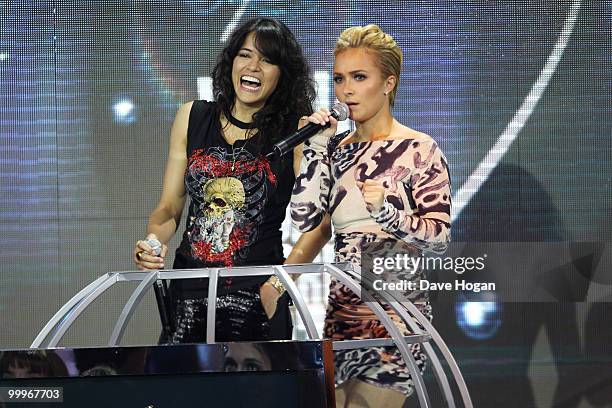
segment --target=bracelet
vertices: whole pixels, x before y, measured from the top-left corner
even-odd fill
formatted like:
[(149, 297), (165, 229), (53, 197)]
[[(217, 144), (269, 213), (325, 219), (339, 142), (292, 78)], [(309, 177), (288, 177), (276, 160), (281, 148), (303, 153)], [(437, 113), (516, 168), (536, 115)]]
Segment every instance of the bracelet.
[(286, 290), (284, 286), (281, 281), (280, 281), (276, 275), (272, 275), (267, 281), (267, 283), (269, 283), (280, 293), (278, 294), (283, 294)]

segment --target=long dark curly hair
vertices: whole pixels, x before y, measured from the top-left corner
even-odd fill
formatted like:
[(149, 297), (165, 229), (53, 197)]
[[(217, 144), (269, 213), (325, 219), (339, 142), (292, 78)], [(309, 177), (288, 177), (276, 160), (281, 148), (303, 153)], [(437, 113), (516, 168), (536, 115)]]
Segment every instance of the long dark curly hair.
[(253, 115), (253, 121), (258, 132), (253, 141), (261, 148), (266, 149), (287, 133), (296, 129), (299, 117), (312, 114), (312, 105), (315, 98), (315, 87), (311, 75), (310, 68), (294, 35), (283, 23), (274, 19), (261, 17), (249, 20), (233, 32), (227, 44), (220, 54), (213, 72), (213, 93), (220, 109), (226, 116), (230, 114), (236, 96), (232, 81), (232, 73), (233, 61), (249, 33), (255, 33), (255, 45), (258, 51), (280, 69), (280, 75), (277, 87), (260, 110)]

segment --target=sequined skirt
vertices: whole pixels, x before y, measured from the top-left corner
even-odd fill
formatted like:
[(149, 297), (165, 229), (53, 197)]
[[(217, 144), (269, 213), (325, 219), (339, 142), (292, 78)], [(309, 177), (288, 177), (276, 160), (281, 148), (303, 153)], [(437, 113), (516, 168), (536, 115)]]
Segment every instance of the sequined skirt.
[[(262, 306), (259, 294), (259, 286), (252, 288), (246, 288), (218, 296), (216, 308), (215, 342), (273, 340), (290, 339), (293, 327), (289, 310), (289, 299), (287, 293), (279, 299), (276, 314), (269, 320)], [(174, 327), (169, 331), (162, 332), (159, 344), (194, 343), (206, 341), (207, 312), (208, 299), (193, 293), (185, 292), (179, 294), (173, 299), (174, 305), (173, 315)]]

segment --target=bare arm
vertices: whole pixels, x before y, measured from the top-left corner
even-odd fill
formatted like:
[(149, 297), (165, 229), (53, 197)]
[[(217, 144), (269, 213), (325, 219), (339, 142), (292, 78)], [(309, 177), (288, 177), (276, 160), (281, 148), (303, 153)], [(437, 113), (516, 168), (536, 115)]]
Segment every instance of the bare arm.
[[(314, 259), (331, 237), (332, 232), (330, 219), (329, 215), (325, 215), (319, 225), (315, 228), (302, 234), (294, 246), (291, 252), (285, 261), (285, 264), (309, 263)], [(277, 302), (281, 294), (268, 280), (260, 287), (260, 295), (263, 307), (268, 317), (272, 317), (276, 310)], [(302, 154), (303, 144), (294, 149), (294, 158), (293, 165), (296, 176), (300, 173), (300, 165), (302, 158)], [(302, 120), (300, 123), (301, 127), (307, 122)], [(298, 275), (292, 275), (293, 280), (297, 279)]]
[[(314, 229), (308, 232), (302, 234), (294, 246), (290, 254), (285, 261), (285, 264), (289, 264), (308, 263), (312, 261), (331, 237), (331, 224), (329, 215), (326, 215), (318, 226)], [(260, 287), (260, 294), (262, 305), (269, 318), (273, 316), (276, 310), (278, 298), (281, 294), (268, 280)], [(290, 276), (295, 280), (300, 276), (296, 274)]]
[(176, 115), (171, 131), (168, 160), (166, 166), (161, 197), (156, 207), (150, 214), (147, 227), (147, 238), (156, 238), (163, 244), (161, 256), (156, 256), (151, 252), (151, 248), (143, 241), (139, 241), (134, 251), (134, 260), (139, 269), (158, 269), (164, 267), (163, 259), (167, 251), (167, 242), (172, 238), (179, 224), (186, 197), (184, 185), (184, 176), (187, 165), (187, 156), (186, 152), (187, 140), (187, 130), (192, 101), (181, 106)]
[(294, 246), (291, 252), (285, 261), (285, 264), (290, 264), (307, 263), (312, 262), (317, 255), (330, 239), (332, 234), (330, 215), (326, 214), (319, 225), (314, 229), (308, 232), (302, 234)]
[(156, 207), (149, 216), (149, 221), (147, 227), (147, 234), (154, 233), (162, 243), (167, 243), (173, 236), (179, 224), (186, 197), (185, 195), (184, 178), (185, 172), (187, 165), (187, 156), (186, 152), (187, 142), (187, 130), (190, 110), (192, 102), (180, 106), (172, 126), (168, 159), (165, 172), (161, 197)]

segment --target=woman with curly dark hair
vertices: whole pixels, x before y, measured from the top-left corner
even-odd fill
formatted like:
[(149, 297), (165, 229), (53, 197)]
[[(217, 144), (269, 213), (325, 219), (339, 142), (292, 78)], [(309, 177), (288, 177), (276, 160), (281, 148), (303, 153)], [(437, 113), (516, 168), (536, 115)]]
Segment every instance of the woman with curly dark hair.
[[(187, 194), (190, 198), (186, 229), (175, 257), (174, 269), (311, 262), (326, 238), (330, 236), (329, 224), (301, 237), (288, 258), (284, 258), (280, 231), (301, 157), (301, 150), (272, 161), (264, 157), (275, 141), (296, 130), (300, 116), (311, 114), (315, 92), (308, 65), (294, 36), (284, 24), (271, 18), (256, 18), (246, 22), (234, 32), (219, 57), (213, 72), (213, 91), (216, 102), (194, 101), (183, 105), (178, 111), (171, 133), (169, 156), (160, 201), (149, 217), (146, 240), (138, 241), (133, 252), (135, 264), (142, 270), (163, 268), (168, 242), (176, 231)], [(218, 290), (216, 321), (216, 341), (266, 340), (290, 338), (292, 326), (288, 308), (288, 297), (278, 279), (263, 277), (239, 277), (221, 280)], [(173, 306), (174, 327), (162, 333), (161, 342), (174, 343), (204, 341), (206, 332), (207, 279), (173, 281), (170, 290)], [(156, 256), (152, 243), (161, 245), (161, 254)]]

